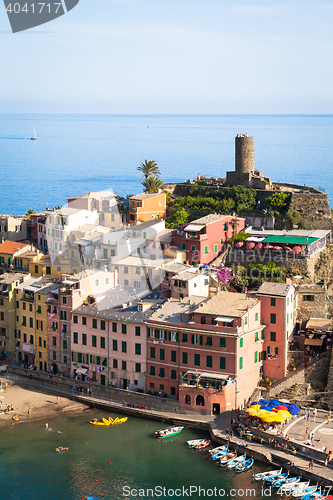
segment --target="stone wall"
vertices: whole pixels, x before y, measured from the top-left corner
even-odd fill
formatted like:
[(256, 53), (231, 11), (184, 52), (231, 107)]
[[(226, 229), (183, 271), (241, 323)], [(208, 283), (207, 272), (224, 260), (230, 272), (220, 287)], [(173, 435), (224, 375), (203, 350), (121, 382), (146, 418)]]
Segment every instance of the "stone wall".
[(322, 388), (323, 390), (327, 383), (328, 376), (330, 364), (330, 357), (328, 356), (320, 359), (315, 363), (306, 368), (305, 373), (305, 382), (310, 383), (312, 388), (316, 390)]
[[(298, 292), (298, 299), (297, 322), (301, 323), (301, 328), (305, 328), (307, 321), (311, 318), (326, 318), (326, 286), (317, 284), (301, 285), (296, 287), (296, 292)], [(313, 296), (314, 300), (312, 301), (304, 300), (304, 296)]]
[(307, 229), (315, 229), (332, 230), (333, 225), (332, 222), (332, 215), (329, 206), (329, 202), (327, 194), (323, 193), (315, 193), (304, 192), (300, 193), (292, 193), (290, 206), (288, 211), (292, 212), (296, 211), (301, 214), (301, 218), (305, 223)]

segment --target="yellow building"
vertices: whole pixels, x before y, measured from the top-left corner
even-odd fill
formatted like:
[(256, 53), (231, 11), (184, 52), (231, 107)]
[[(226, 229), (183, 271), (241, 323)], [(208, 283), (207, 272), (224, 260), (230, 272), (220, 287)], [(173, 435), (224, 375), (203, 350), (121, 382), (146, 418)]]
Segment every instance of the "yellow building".
[(39, 370), (47, 371), (47, 364), (48, 358), (47, 347), (47, 304), (46, 302), (47, 294), (54, 289), (59, 288), (59, 284), (56, 284), (52, 278), (42, 277), (37, 278), (31, 278), (16, 286), (16, 332), (18, 352), (18, 361), (28, 365), (33, 365)]
[(134, 224), (139, 221), (143, 222), (154, 219), (164, 218), (166, 213), (166, 194), (162, 192), (160, 193), (154, 193), (144, 192), (129, 198), (129, 217), (128, 224)]
[(16, 322), (15, 318), (16, 314), (15, 292), (15, 288), (18, 284), (23, 282), (30, 277), (28, 274), (14, 273), (5, 273), (0, 276), (0, 359), (9, 363), (13, 363), (17, 360), (15, 355), (16, 349), (15, 326)]

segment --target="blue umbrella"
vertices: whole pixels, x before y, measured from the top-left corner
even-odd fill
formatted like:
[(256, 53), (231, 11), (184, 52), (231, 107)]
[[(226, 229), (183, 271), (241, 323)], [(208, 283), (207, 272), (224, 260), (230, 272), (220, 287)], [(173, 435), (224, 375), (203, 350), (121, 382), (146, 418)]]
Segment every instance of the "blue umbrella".
[(259, 404), (261, 403), (254, 401), (256, 402), (252, 402), (250, 406), (257, 405), (255, 404)]
[(269, 406), (265, 405), (261, 405), (261, 409), (269, 411), (271, 411), (272, 408)]
[(268, 405), (270, 402), (270, 400), (261, 400), (260, 403), (262, 403), (266, 405)]

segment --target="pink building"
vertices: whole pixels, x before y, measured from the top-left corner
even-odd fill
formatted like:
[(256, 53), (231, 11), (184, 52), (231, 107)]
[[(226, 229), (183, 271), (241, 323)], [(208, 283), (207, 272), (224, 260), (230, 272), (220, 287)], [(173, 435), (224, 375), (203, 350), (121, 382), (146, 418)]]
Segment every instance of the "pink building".
[(147, 319), (148, 332), (147, 373), (147, 391), (179, 399), (179, 403), (183, 410), (204, 412), (208, 414), (231, 410), (245, 404), (259, 381), (262, 357), (263, 327), (260, 317), (260, 303), (258, 299), (241, 294), (222, 291), (210, 299), (196, 296), (186, 297), (180, 300), (171, 298)]
[(237, 217), (233, 217), (228, 215), (211, 214), (191, 222), (184, 230), (175, 230), (172, 234), (172, 244), (186, 252), (187, 257), (186, 262), (193, 265), (203, 264), (207, 264), (217, 257), (223, 248), (225, 243), (235, 234), (243, 230), (245, 226), (245, 219)]
[(257, 295), (261, 303), (262, 322), (268, 326), (265, 329), (263, 371), (264, 377), (270, 377), (277, 379), (284, 377), (287, 373), (287, 355), (289, 346), (289, 342), (293, 334), (296, 316), (296, 309), (295, 290), (290, 279), (285, 283), (264, 282), (258, 290)]
[(72, 311), (72, 376), (87, 377), (90, 382), (95, 382), (100, 385), (107, 385), (120, 388), (144, 391), (146, 380), (147, 338), (145, 322), (152, 312), (163, 303), (164, 299), (154, 298), (155, 294), (150, 294), (142, 300), (134, 300), (125, 288), (118, 286), (113, 290), (109, 291), (103, 298), (90, 305), (84, 304)]

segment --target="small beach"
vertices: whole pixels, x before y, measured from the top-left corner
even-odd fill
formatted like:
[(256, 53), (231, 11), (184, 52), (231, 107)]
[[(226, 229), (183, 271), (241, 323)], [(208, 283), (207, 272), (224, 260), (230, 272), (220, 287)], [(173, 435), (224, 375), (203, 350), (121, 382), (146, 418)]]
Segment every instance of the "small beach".
[[(0, 389), (0, 401), (2, 405), (0, 412), (0, 426), (12, 425), (30, 421), (39, 420), (45, 418), (53, 418), (58, 417), (68, 412), (80, 412), (89, 410), (89, 408), (85, 405), (60, 396), (51, 395), (35, 388), (23, 387), (18, 385), (1, 376), (0, 381), (3, 385)], [(9, 413), (4, 413), (1, 411), (7, 408), (12, 405), (15, 409)], [(19, 417), (17, 421), (13, 420), (13, 417)], [(30, 416), (28, 411), (30, 408)]]

